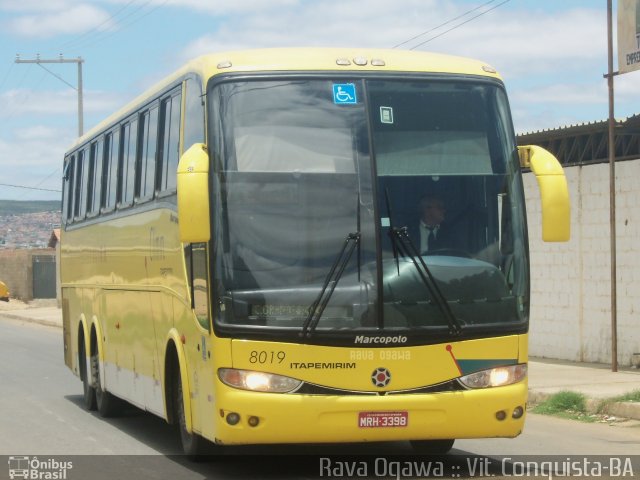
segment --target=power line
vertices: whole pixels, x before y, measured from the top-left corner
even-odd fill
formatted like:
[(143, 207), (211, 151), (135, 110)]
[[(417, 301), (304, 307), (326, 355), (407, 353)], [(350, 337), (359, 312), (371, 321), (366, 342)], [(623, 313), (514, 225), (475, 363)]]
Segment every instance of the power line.
[(483, 7), (492, 3), (497, 0), (490, 0), (483, 4), (465, 12), (462, 14), (439, 25), (417, 35), (405, 41), (393, 46), (392, 48), (395, 49), (416, 39), (434, 31), (455, 21), (466, 16), (467, 15), (474, 12)]
[[(55, 174), (59, 172), (61, 168), (56, 168), (56, 169), (39, 182), (35, 185), (28, 190), (31, 190), (36, 189), (39, 187)], [(20, 198), (22, 200), (26, 198), (29, 193), (25, 191), (25, 195)]]
[(4, 183), (0, 183), (0, 187), (1, 186), (24, 189), (33, 190), (45, 191), (52, 192), (61, 193), (61, 190), (54, 189), (50, 189), (39, 187), (33, 187), (21, 185), (9, 184)]
[(45, 67), (40, 63), (37, 63), (38, 66), (46, 71), (70, 87), (74, 90), (78, 91), (78, 88), (68, 82), (63, 78), (54, 72), (49, 69)]
[[(164, 0), (163, 2), (148, 10), (140, 15), (136, 18), (134, 18), (127, 23), (121, 25), (120, 29), (115, 31), (109, 32), (102, 36), (94, 39), (89, 39), (87, 43), (82, 44), (83, 48), (91, 47), (97, 43), (101, 42), (122, 31), (146, 17), (165, 5), (169, 0)], [(124, 20), (148, 5), (153, 0), (149, 0), (139, 7), (121, 20)]]
[(414, 46), (409, 49), (413, 50), (431, 41), (444, 35), (449, 32), (458, 28), (493, 10), (509, 2), (511, 0), (504, 0), (504, 1), (476, 15), (465, 21), (449, 29)]
[(2, 89), (2, 88), (6, 82), (13, 68), (14, 63), (12, 62), (9, 68), (2, 81), (1, 83), (0, 81), (0, 89)]
[[(64, 49), (75, 44), (80, 41), (84, 38), (98, 31), (104, 25), (115, 19), (122, 12), (130, 5), (137, 0), (129, 0), (129, 2), (124, 5), (102, 22), (86, 32), (61, 44), (57, 49), (59, 50)], [(117, 24), (120, 20), (114, 23)]]

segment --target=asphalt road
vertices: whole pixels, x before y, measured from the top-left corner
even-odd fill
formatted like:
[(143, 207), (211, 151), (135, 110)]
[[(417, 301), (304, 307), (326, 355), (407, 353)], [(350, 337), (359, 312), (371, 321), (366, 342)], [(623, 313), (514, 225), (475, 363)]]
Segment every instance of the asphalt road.
[[(453, 454), (429, 463), (413, 457), (407, 443), (364, 445), (300, 447), (296, 446), (254, 447), (230, 450), (230, 456), (194, 463), (181, 456), (176, 432), (162, 420), (131, 407), (120, 418), (104, 419), (82, 408), (81, 383), (63, 364), (62, 330), (4, 319), (0, 313), (0, 479), (9, 478), (9, 468), (17, 466), (17, 456), (37, 457), (40, 470), (51, 473), (67, 460), (73, 467), (65, 471), (65, 479), (121, 479), (284, 478), (352, 478), (358, 476), (369, 478), (457, 478), (471, 472), (476, 476), (504, 476), (503, 465), (496, 457), (511, 456), (515, 458), (507, 466), (517, 469), (526, 454), (531, 461), (581, 461), (580, 468), (585, 468), (583, 458), (587, 455), (611, 455), (622, 458), (620, 472), (640, 477), (640, 458), (635, 457), (629, 465), (624, 458), (640, 454), (640, 426), (611, 426), (600, 424), (588, 424), (529, 414), (525, 431), (518, 439), (461, 440), (456, 442)], [(374, 455), (364, 459), (361, 455)]]

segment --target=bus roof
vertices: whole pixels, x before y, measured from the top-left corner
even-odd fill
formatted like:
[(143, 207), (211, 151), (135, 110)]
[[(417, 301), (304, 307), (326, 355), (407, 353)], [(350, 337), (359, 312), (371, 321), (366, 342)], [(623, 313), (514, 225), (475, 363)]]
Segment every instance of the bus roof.
[(212, 76), (229, 73), (281, 72), (312, 71), (341, 72), (375, 72), (440, 73), (447, 74), (474, 75), (500, 79), (499, 75), (494, 68), (483, 62), (467, 58), (434, 53), (387, 49), (327, 48), (274, 48), (214, 53), (201, 56), (190, 61), (101, 122), (75, 141), (71, 149), (75, 148), (116, 121), (152, 98), (155, 93), (161, 91), (189, 73), (194, 73), (200, 76), (205, 83)]

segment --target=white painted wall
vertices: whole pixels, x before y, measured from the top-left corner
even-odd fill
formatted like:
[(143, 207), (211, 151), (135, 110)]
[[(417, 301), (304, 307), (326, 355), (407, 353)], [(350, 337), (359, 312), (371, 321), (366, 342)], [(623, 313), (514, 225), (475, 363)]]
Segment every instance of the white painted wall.
[[(571, 240), (567, 243), (554, 244), (541, 242), (540, 199), (535, 177), (530, 172), (524, 175), (530, 243), (532, 291), (531, 296), (530, 355), (534, 356), (577, 361), (611, 363), (611, 308), (609, 212), (609, 164), (565, 167), (571, 198)], [(616, 197), (618, 324), (618, 361), (621, 366), (630, 366), (632, 353), (640, 352), (640, 159), (616, 163)]]

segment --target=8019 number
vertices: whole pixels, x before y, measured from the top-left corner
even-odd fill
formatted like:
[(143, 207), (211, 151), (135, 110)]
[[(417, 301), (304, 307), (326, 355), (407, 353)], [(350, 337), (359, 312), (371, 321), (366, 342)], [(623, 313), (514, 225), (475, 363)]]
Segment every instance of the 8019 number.
[(286, 353), (283, 351), (258, 351), (254, 350), (250, 352), (249, 362), (252, 364), (272, 364), (276, 363), (280, 364), (284, 361), (286, 357)]

